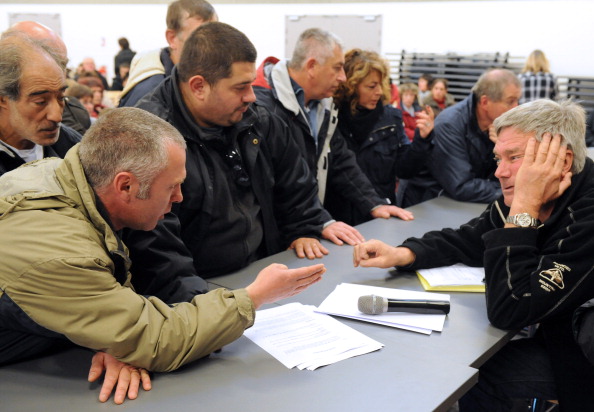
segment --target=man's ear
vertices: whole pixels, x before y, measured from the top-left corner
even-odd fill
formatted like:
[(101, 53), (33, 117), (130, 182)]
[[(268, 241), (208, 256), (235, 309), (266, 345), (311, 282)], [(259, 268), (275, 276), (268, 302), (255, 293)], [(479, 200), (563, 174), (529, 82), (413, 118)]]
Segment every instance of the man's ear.
[(209, 85), (202, 75), (195, 75), (188, 80), (188, 84), (191, 91), (193, 95), (199, 98), (203, 98), (207, 89)]
[(166, 40), (170, 47), (174, 47), (176, 44), (176, 40), (177, 34), (174, 30), (170, 29), (166, 29), (166, 34), (165, 32), (166, 38)]
[(574, 154), (572, 150), (570, 149), (566, 149), (566, 153), (565, 162), (562, 169), (563, 175), (571, 170), (573, 163), (574, 158)]
[(488, 101), (488, 97), (486, 95), (482, 95), (479, 99), (478, 104), (482, 107), (484, 108), (487, 105)]
[(6, 96), (0, 96), (0, 108), (5, 109), (7, 108), (8, 104), (8, 97)]
[(312, 70), (316, 67), (317, 63), (316, 59), (314, 58), (309, 58), (306, 62), (304, 66), (309, 75), (311, 76), (313, 75)]
[(117, 198), (121, 201), (127, 203), (134, 198), (135, 198), (138, 192), (138, 182), (136, 178), (132, 173), (128, 172), (119, 172), (114, 178), (112, 183), (112, 187), (114, 190)]

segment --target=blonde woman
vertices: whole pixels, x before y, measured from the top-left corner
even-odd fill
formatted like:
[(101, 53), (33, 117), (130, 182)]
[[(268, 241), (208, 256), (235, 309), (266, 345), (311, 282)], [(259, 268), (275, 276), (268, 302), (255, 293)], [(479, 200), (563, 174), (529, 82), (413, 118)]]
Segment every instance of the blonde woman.
[[(417, 131), (411, 144), (404, 131), (402, 112), (389, 104), (389, 70), (386, 62), (376, 52), (354, 49), (346, 53), (344, 68), (347, 79), (339, 87), (334, 96), (335, 103), (338, 108), (338, 127), (348, 146), (355, 154), (360, 167), (369, 179), (380, 196), (389, 200), (394, 205), (396, 201), (395, 190), (398, 178), (410, 178), (417, 174), (424, 164), (431, 148), (430, 137), (433, 127), (433, 115), (421, 112), (417, 116)], [(353, 224), (358, 224), (370, 219), (366, 214), (362, 214), (344, 193), (333, 193), (332, 197), (327, 197), (327, 208), (332, 211), (333, 217)]]
[(542, 51), (537, 49), (530, 54), (520, 75), (518, 76), (522, 84), (522, 96), (519, 102), (521, 104), (542, 98), (555, 100), (558, 94), (556, 77), (550, 71), (550, 65), (548, 60)]

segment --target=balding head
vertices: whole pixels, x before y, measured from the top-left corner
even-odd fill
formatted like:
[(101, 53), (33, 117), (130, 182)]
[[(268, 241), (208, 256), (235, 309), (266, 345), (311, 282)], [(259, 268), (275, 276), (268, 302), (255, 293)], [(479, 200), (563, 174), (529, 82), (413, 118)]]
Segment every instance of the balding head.
[(509, 70), (496, 68), (488, 70), (482, 74), (472, 89), (473, 93), (479, 98), (484, 95), (493, 101), (501, 101), (503, 98), (505, 88), (510, 85), (514, 86), (519, 89), (521, 88), (521, 84), (516, 74)]
[(54, 144), (58, 139), (64, 106), (65, 74), (63, 69), (58, 62), (55, 50), (44, 42), (34, 39), (24, 33), (15, 33), (0, 40), (0, 139), (15, 148), (20, 150), (32, 148), (36, 144), (44, 146)]
[(50, 28), (42, 24), (32, 21), (23, 21), (16, 23), (3, 34), (3, 37), (8, 36), (14, 33), (22, 33), (27, 35), (34, 39), (45, 43), (54, 50), (63, 62), (62, 66), (66, 67), (68, 61), (66, 45), (60, 37)]

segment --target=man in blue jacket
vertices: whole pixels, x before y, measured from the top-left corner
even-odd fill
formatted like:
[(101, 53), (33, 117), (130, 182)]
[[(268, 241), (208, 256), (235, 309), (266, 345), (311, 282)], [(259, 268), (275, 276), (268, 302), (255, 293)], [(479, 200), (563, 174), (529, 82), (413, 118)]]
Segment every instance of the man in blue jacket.
[(482, 74), (467, 98), (455, 105), (444, 110), (435, 120), (432, 160), (427, 162), (428, 168), (419, 176), (409, 180), (403, 198), (403, 206), (407, 207), (441, 195), (446, 195), (456, 200), (487, 203), (494, 200), (502, 193), (494, 174), (496, 165), (492, 155), (494, 139), (490, 130), (494, 120), (502, 114), (518, 105), (518, 101), (521, 95), (521, 85), (516, 75), (507, 69), (492, 69)]
[(594, 262), (592, 233), (594, 229), (594, 162), (587, 157), (584, 139), (586, 113), (578, 104), (567, 102), (556, 103), (549, 100), (537, 100), (508, 111), (493, 122), (497, 138), (493, 153), (498, 166), (495, 173), (501, 185), (503, 196), (491, 203), (481, 215), (456, 230), (448, 229), (426, 233), (422, 238), (410, 238), (397, 248), (373, 240), (355, 248), (354, 265), (386, 267), (396, 266), (407, 270), (450, 265), (461, 262), (471, 266), (485, 266), (487, 314), (491, 323), (498, 328), (516, 330), (529, 325), (541, 324), (534, 337), (512, 341), (480, 367), (479, 382), (460, 402), (461, 411), (510, 411), (513, 399), (538, 398), (545, 400), (558, 399), (563, 411), (594, 411), (594, 368), (588, 361), (575, 341), (572, 329), (572, 319), (577, 307), (594, 297)]

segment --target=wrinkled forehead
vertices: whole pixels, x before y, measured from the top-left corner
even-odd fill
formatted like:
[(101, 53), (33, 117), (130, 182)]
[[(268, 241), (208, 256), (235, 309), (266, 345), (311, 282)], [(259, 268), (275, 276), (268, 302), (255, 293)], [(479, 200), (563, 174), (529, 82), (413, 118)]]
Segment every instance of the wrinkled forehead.
[(42, 92), (49, 92), (56, 93), (64, 91), (67, 87), (65, 73), (55, 61), (50, 57), (34, 53), (30, 53), (27, 57), (23, 66), (20, 81), (21, 96), (32, 94), (38, 94)]
[(525, 149), (529, 139), (530, 138), (535, 136), (535, 132), (527, 133), (513, 127), (506, 127), (501, 129), (497, 137), (497, 141), (494, 148), (493, 153), (500, 155), (519, 152), (523, 152)]

